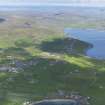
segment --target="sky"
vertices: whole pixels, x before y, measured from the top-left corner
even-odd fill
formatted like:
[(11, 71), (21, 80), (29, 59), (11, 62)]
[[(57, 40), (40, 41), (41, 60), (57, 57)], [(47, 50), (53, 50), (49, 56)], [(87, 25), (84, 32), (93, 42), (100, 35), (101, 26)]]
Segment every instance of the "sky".
[(105, 4), (105, 0), (0, 0), (0, 5), (8, 5), (12, 4), (15, 5), (13, 4), (20, 5), (24, 5), (22, 4), (26, 5), (24, 4), (30, 4), (34, 5), (39, 4), (69, 4), (67, 5), (72, 4), (77, 4), (75, 3), (83, 4), (90, 4), (99, 5), (97, 4), (101, 5), (99, 4)]

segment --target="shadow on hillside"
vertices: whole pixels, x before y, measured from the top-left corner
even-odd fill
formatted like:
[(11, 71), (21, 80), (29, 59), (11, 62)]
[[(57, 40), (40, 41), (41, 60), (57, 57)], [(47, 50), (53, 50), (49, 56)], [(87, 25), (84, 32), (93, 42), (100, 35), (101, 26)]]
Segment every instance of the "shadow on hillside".
[(16, 41), (15, 44), (17, 47), (23, 48), (27, 47), (34, 46), (33, 41), (31, 40), (21, 40), (23, 39)]
[[(2, 97), (0, 94), (1, 99), (0, 101), (3, 100), (12, 102), (16, 102), (15, 101), (14, 99), (25, 100), (35, 100), (35, 97), (41, 99), (45, 98), (46, 96), (51, 97), (57, 98), (61, 97), (65, 97), (65, 94), (62, 92), (68, 91), (66, 92), (77, 91), (84, 94), (85, 95), (91, 95), (92, 91), (94, 96), (94, 90), (100, 93), (101, 91), (102, 93), (102, 89), (99, 90), (99, 86), (101, 88), (105, 87), (104, 80), (104, 73), (99, 71), (93, 70), (90, 69), (86, 67), (82, 67), (76, 64), (68, 62), (63, 60), (59, 60), (54, 58), (50, 59), (52, 58), (37, 57), (33, 56), (28, 52), (21, 46), (15, 46), (17, 47), (12, 47), (5, 49), (0, 49), (0, 50), (4, 52), (2, 54), (5, 56), (12, 56), (17, 57), (15, 56), (25, 57), (25, 59), (23, 60), (18, 60), (20, 59), (15, 58), (16, 61), (13, 66), (14, 67), (17, 65), (21, 67), (22, 69), (22, 71), (18, 71), (20, 72), (14, 74), (14, 71), (12, 74), (12, 71), (8, 73), (5, 75), (0, 76), (0, 81), (2, 85), (2, 87), (0, 84), (0, 89), (4, 91), (4, 93), (2, 93)], [(71, 43), (72, 40), (68, 39), (57, 39), (50, 42), (43, 42), (39, 47), (44, 51), (60, 53), (68, 53), (66, 54), (72, 53), (67, 51), (68, 48)], [(79, 43), (73, 48), (78, 49), (76, 48), (85, 42), (76, 41)], [(80, 59), (74, 59), (74, 61), (80, 64), (81, 60), (81, 56)], [(86, 44), (81, 47), (82, 50), (88, 47), (88, 45)], [(100, 83), (100, 79), (104, 81), (101, 81), (101, 85)], [(14, 59), (10, 59), (13, 60), (15, 60)], [(97, 82), (96, 80), (97, 78)], [(98, 89), (97, 87), (98, 85)]]
[[(4, 79), (3, 75), (1, 78), (0, 76), (0, 82), (3, 83), (1, 88), (5, 91), (6, 90), (8, 90), (7, 94), (8, 95), (3, 97), (4, 99), (7, 98), (7, 99), (10, 97), (20, 98), (18, 97), (24, 98), (28, 100), (30, 100), (34, 99), (36, 95), (38, 96), (40, 95), (45, 97), (47, 94), (51, 94), (53, 91), (55, 93), (53, 94), (52, 95), (55, 97), (65, 97), (65, 95), (60, 95), (60, 93), (59, 91), (65, 90), (70, 91), (74, 90), (75, 92), (78, 88), (79, 91), (83, 89), (84, 89), (84, 84), (86, 87), (87, 88), (91, 82), (92, 81), (94, 81), (95, 76), (93, 71), (89, 70), (88, 71), (75, 64), (70, 63), (62, 60), (51, 59), (38, 57), (32, 57), (34, 58), (23, 60), (24, 61), (19, 61), (17, 62), (24, 63), (25, 66), (22, 68), (24, 70), (18, 72), (18, 73), (11, 76), (8, 76), (8, 72), (7, 75)], [(15, 63), (14, 66), (15, 68)], [(51, 97), (51, 95), (50, 96), (48, 97)], [(85, 74), (85, 78), (84, 76)], [(8, 93), (9, 91), (9, 95)], [(15, 94), (12, 94), (13, 93)]]
[[(61, 98), (65, 98), (66, 94), (64, 93), (66, 92), (70, 94), (71, 91), (77, 91), (84, 94), (85, 95), (91, 94), (92, 91), (94, 91), (94, 87), (96, 92), (97, 90), (98, 92), (103, 91), (95, 87), (96, 85), (103, 86), (104, 88), (104, 81), (101, 81), (101, 85), (100, 82), (100, 78), (104, 79), (104, 77), (105, 73), (99, 72), (85, 68), (83, 68), (75, 64), (70, 63), (62, 60), (51, 59), (39, 57), (34, 57), (30, 59), (26, 59), (22, 61), (26, 66), (26, 67), (22, 69), (25, 70), (9, 77), (7, 73), (7, 75), (4, 79), (3, 75), (1, 78), (0, 76), (0, 81), (2, 84), (2, 88), (0, 85), (0, 88), (4, 90), (4, 91), (8, 93), (2, 94), (2, 100), (7, 100), (11, 98), (8, 97), (13, 97), (10, 101), (14, 101), (14, 97), (16, 98), (17, 99), (33, 100), (37, 99), (37, 97), (43, 99), (46, 97)], [(31, 66), (30, 64), (31, 61)], [(97, 78), (97, 83), (96, 81)], [(30, 66), (27, 66), (28, 65)], [(7, 90), (9, 91), (6, 91)]]
[(1, 49), (0, 52), (1, 50), (0, 55), (1, 58), (5, 57), (3, 58), (10, 57), (8, 58), (13, 57), (16, 58), (14, 57), (18, 57), (22, 58), (20, 57), (24, 58), (22, 57), (26, 58), (31, 57), (30, 53), (25, 50), (24, 48), (15, 47), (11, 47), (9, 48)]
[(93, 47), (91, 44), (81, 41), (74, 39), (69, 38), (65, 38), (63, 39), (55, 39), (51, 41), (45, 41), (41, 43), (38, 47), (43, 51), (57, 53), (63, 53), (72, 54), (70, 53), (76, 54), (81, 53), (79, 54), (84, 54), (87, 49)]

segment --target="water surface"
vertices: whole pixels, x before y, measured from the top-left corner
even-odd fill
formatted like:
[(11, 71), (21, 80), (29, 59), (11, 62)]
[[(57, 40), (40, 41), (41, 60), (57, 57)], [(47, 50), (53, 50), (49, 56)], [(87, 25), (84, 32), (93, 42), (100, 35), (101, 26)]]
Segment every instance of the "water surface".
[(33, 104), (36, 105), (79, 105), (78, 102), (74, 101), (75, 100), (65, 99), (66, 100), (62, 99), (57, 99), (59, 100), (56, 99), (54, 100), (46, 100)]
[(6, 19), (4, 18), (0, 18), (0, 23), (4, 22)]
[(75, 39), (76, 39), (89, 43), (93, 45), (93, 47), (88, 49), (87, 51), (86, 49), (86, 54), (87, 56), (99, 59), (105, 59), (105, 31), (102, 31), (90, 29), (75, 29), (67, 28), (66, 30), (65, 28), (65, 33), (66, 35)]

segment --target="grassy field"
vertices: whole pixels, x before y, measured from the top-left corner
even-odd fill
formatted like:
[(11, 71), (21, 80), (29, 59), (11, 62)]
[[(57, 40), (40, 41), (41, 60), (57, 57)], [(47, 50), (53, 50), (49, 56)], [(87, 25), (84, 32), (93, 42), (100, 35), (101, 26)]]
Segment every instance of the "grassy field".
[[(105, 102), (105, 64), (105, 60), (98, 60), (85, 56), (84, 51), (88, 48), (93, 46), (91, 44), (65, 37), (64, 34), (64, 28), (68, 27), (85, 28), (90, 28), (95, 27), (93, 28), (103, 29), (102, 24), (105, 24), (105, 22), (102, 23), (104, 19), (97, 22), (94, 20), (92, 21), (93, 18), (89, 17), (85, 20), (85, 18), (79, 14), (71, 14), (71, 12), (66, 13), (58, 15), (54, 13), (48, 13), (44, 12), (42, 13), (38, 13), (30, 12), (32, 13), (16, 12), (1, 12), (1, 17), (3, 17), (7, 20), (0, 24), (0, 105), (23, 105), (23, 103), (27, 101), (32, 102), (43, 99), (47, 97), (53, 97), (57, 98), (61, 97), (59, 91), (61, 91), (65, 96), (72, 92), (79, 92), (82, 96), (86, 96), (90, 97), (89, 103), (92, 105), (103, 105)], [(75, 45), (71, 49), (72, 41), (76, 41)]]

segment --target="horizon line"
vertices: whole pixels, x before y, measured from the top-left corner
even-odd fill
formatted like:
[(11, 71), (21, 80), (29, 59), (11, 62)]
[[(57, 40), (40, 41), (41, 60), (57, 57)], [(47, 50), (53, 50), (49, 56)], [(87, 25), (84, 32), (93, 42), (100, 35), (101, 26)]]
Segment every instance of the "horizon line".
[(19, 4), (21, 3), (16, 4), (14, 3), (10, 3), (8, 4), (0, 4), (0, 6), (76, 6), (85, 7), (83, 6), (88, 7), (105, 7), (105, 4), (98, 4), (88, 3), (90, 4), (82, 3), (69, 3), (71, 4), (63, 3), (38, 3), (30, 4), (32, 3), (28, 4), (27, 3)]

